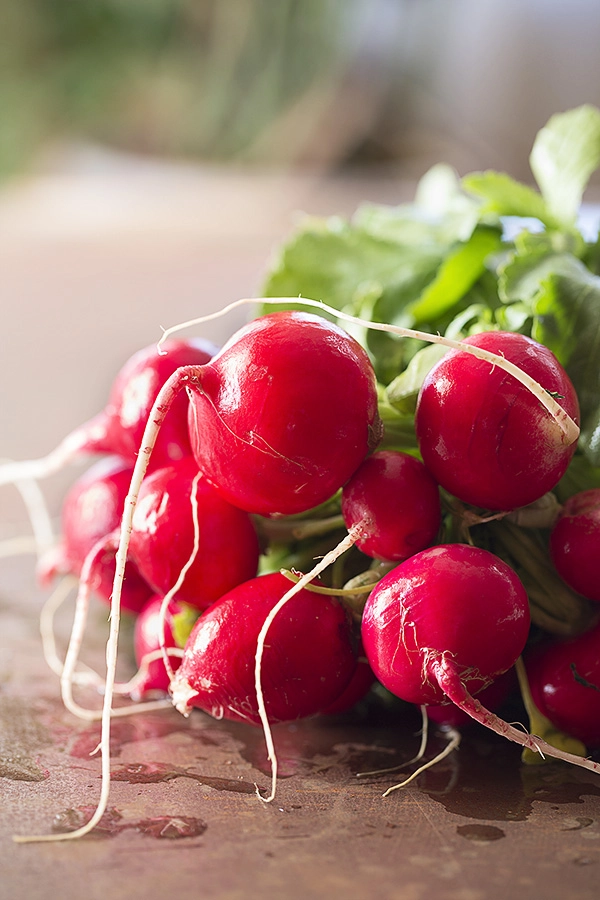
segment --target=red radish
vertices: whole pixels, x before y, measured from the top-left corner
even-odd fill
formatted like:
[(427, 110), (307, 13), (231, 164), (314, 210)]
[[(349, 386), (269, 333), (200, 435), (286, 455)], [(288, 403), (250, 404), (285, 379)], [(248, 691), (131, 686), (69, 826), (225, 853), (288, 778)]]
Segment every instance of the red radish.
[(593, 629), (572, 639), (560, 641), (556, 640), (546, 642), (530, 651), (524, 659), (532, 699), (538, 709), (557, 729), (581, 741), (589, 748), (600, 748), (600, 625), (596, 625)]
[(600, 765), (578, 756), (557, 749), (501, 720), (472, 696), (515, 663), (526, 643), (530, 618), (527, 594), (515, 572), (500, 559), (486, 550), (462, 544), (449, 544), (424, 550), (402, 563), (380, 581), (369, 596), (363, 613), (362, 638), (367, 657), (379, 681), (395, 695), (419, 706), (451, 701), (478, 722), (531, 750), (600, 772)]
[(381, 560), (400, 561), (427, 547), (437, 535), (441, 518), (439, 488), (421, 461), (407, 454), (395, 451), (379, 451), (366, 459), (343, 488), (341, 509), (347, 527), (360, 525), (360, 536), (356, 542), (357, 547), (367, 555)]
[[(133, 464), (137, 458), (145, 426), (156, 398), (165, 381), (183, 365), (203, 365), (217, 352), (217, 348), (204, 341), (167, 340), (159, 352), (155, 344), (139, 351), (127, 361), (116, 377), (105, 409), (65, 437), (48, 456), (38, 459), (7, 463), (0, 466), (0, 485), (28, 478), (41, 479), (54, 473), (80, 455), (103, 453), (118, 454)], [(173, 401), (174, 406), (165, 418), (164, 430), (157, 441), (156, 452), (152, 463), (153, 467), (176, 461), (191, 453), (187, 427), (187, 404), (184, 396)]]
[(350, 681), (344, 690), (336, 700), (321, 711), (321, 715), (335, 715), (343, 713), (349, 710), (357, 704), (360, 700), (364, 699), (376, 681), (375, 676), (367, 660), (359, 655), (357, 665), (354, 673)]
[(486, 550), (462, 544), (442, 545), (420, 552), (395, 568), (378, 583), (368, 597), (363, 614), (362, 637), (366, 653), (377, 677), (386, 688), (404, 700), (419, 705), (446, 702), (448, 695), (437, 674), (437, 665), (444, 657), (470, 693), (487, 687), (495, 677), (512, 666), (526, 644), (530, 620), (527, 595), (517, 575), (502, 561)]
[[(343, 331), (321, 319), (296, 313), (282, 313), (264, 317), (241, 331), (242, 352), (236, 354), (236, 342), (234, 338), (213, 365), (182, 367), (159, 390), (145, 427), (122, 518), (111, 602), (110, 628), (106, 648), (107, 667), (100, 747), (102, 762), (102, 783), (100, 801), (90, 821), (70, 835), (71, 840), (93, 830), (106, 808), (110, 786), (110, 729), (115, 681), (122, 588), (133, 517), (139, 491), (159, 433), (168, 411), (184, 386), (192, 398), (204, 397), (204, 407), (212, 407), (219, 433), (219, 448), (212, 446), (223, 470), (239, 464), (246, 449), (246, 476), (255, 476), (243, 501), (253, 497), (251, 508), (269, 514), (306, 510), (329, 497), (345, 482), (380, 438), (381, 425), (377, 409), (377, 390), (373, 369), (364, 350)], [(225, 419), (241, 405), (239, 394), (244, 387), (250, 388), (258, 377), (262, 384), (264, 406), (259, 391), (253, 390), (249, 409), (254, 426), (246, 418), (241, 436), (231, 432)], [(263, 693), (258, 688), (264, 638), (260, 629), (255, 650), (255, 690), (258, 716), (267, 732), (268, 722)], [(279, 328), (284, 321), (289, 326), (288, 339), (264, 344), (262, 353), (251, 354), (252, 345), (261, 346), (261, 331), (272, 332), (275, 322)], [(0, 482), (28, 477), (39, 468), (34, 464), (7, 468), (0, 472)], [(69, 652), (62, 679), (67, 693), (77, 657), (79, 640), (72, 640), (73, 652)], [(285, 378), (279, 378), (292, 392), (290, 407), (278, 387), (271, 391), (272, 362)], [(230, 375), (223, 381), (217, 409), (205, 387), (216, 388), (221, 373)], [(193, 413), (192, 435), (196, 442), (200, 439), (199, 418)], [(308, 388), (302, 398), (293, 390), (302, 379)], [(279, 446), (272, 446), (266, 438), (274, 438), (279, 430)], [(322, 392), (324, 383), (330, 387), (325, 405)], [(263, 624), (264, 631), (272, 623), (268, 615)], [(322, 706), (336, 698), (333, 694), (323, 700)], [(339, 683), (334, 694), (339, 694), (345, 685)], [(208, 385), (202, 384), (202, 374), (207, 374)], [(44, 461), (43, 472), (48, 475), (48, 463)], [(320, 369), (320, 384), (313, 376)], [(262, 434), (263, 421), (270, 427)], [(288, 366), (282, 365), (282, 357), (288, 358)], [(51, 461), (55, 467), (59, 453)], [(304, 342), (303, 335), (314, 338)], [(268, 458), (272, 467), (263, 465)], [(272, 613), (280, 607), (276, 601)], [(299, 347), (308, 352), (298, 354)]]
[(380, 437), (376, 383), (372, 366), (364, 349), (340, 328), (322, 318), (305, 313), (288, 311), (265, 315), (238, 331), (211, 362), (197, 371), (197, 376), (189, 379), (190, 412), (189, 421), (192, 446), (197, 463), (228, 501), (250, 512), (264, 515), (301, 513), (325, 501), (347, 481)]
[[(450, 351), (427, 375), (419, 395), (415, 423), (419, 446), (424, 463), (442, 487), (464, 502), (491, 510), (509, 510), (532, 503), (555, 486), (564, 473), (575, 451), (575, 442), (570, 440), (528, 389), (498, 367), (493, 368), (464, 351)], [(488, 332), (468, 338), (463, 342), (503, 355), (529, 374), (549, 392), (576, 422), (579, 415), (577, 396), (568, 376), (549, 350), (526, 336), (507, 332)]]
[[(89, 587), (102, 599), (108, 603), (112, 591), (115, 568), (115, 555), (117, 547), (116, 532), (120, 523), (132, 473), (132, 466), (117, 456), (111, 456), (93, 465), (72, 485), (63, 502), (61, 512), (61, 542), (58, 547), (48, 552), (40, 561), (38, 573), (43, 583), (58, 574), (80, 574), (86, 557), (96, 547), (95, 560), (89, 567)], [(141, 576), (135, 564), (128, 561), (122, 599), (123, 608), (131, 612), (138, 612), (152, 595), (151, 589)]]
[[(134, 632), (134, 647), (136, 662), (142, 673), (141, 677), (137, 680), (135, 693), (142, 697), (153, 692), (168, 692), (170, 677), (161, 658), (155, 658), (148, 662), (149, 658), (156, 655), (163, 645), (167, 649), (171, 648), (182, 649), (198, 616), (198, 611), (172, 598), (168, 603), (165, 617), (161, 616), (162, 598), (158, 596), (151, 599), (136, 618)], [(180, 658), (171, 657), (172, 670), (176, 670), (180, 664)], [(160, 629), (163, 629), (164, 639), (161, 643)]]
[[(497, 711), (509, 698), (511, 694), (517, 690), (519, 683), (513, 666), (508, 671), (500, 675), (487, 687), (477, 694), (477, 698), (486, 708), (492, 711)], [(439, 705), (430, 705), (426, 707), (427, 715), (429, 719), (439, 725), (455, 729), (472, 725), (474, 721), (468, 714), (452, 703)]]
[[(288, 589), (290, 583), (279, 572), (257, 577), (235, 588), (214, 604), (200, 617), (186, 645), (183, 661), (171, 685), (174, 705), (186, 716), (192, 707), (198, 707), (218, 718), (236, 719), (258, 724), (260, 720), (255, 681), (255, 657), (259, 635), (265, 619)], [(287, 721), (312, 715), (324, 709), (336, 700), (349, 683), (356, 668), (357, 660), (352, 645), (349, 621), (343, 607), (334, 599), (304, 589), (295, 594), (272, 622), (262, 660), (262, 691), (269, 722)]]
[[(162, 386), (173, 373), (182, 366), (206, 364), (215, 354), (218, 349), (203, 341), (172, 340), (164, 342), (160, 354), (155, 345), (142, 349), (129, 359), (118, 374), (113, 384), (106, 407), (99, 417), (105, 421), (106, 435), (103, 448), (116, 453), (134, 462), (140, 449), (144, 430), (154, 402)], [(191, 453), (187, 427), (187, 398), (182, 395), (175, 399), (163, 423), (153, 451), (151, 467), (156, 468), (177, 462)]]
[(600, 602), (600, 489), (596, 488), (581, 492), (571, 497), (565, 502), (551, 533), (549, 545), (551, 557), (558, 573), (568, 586), (589, 599)]
[(134, 517), (129, 548), (130, 558), (135, 561), (142, 575), (158, 594), (164, 595), (173, 587), (194, 549), (194, 520), (192, 504), (192, 491), (196, 502), (199, 534), (198, 546), (191, 564), (177, 590), (177, 599), (202, 610), (232, 588), (256, 575), (259, 556), (259, 543), (253, 524), (248, 514), (228, 503), (199, 471), (193, 457), (188, 457), (176, 465), (158, 469), (146, 478), (142, 484)]

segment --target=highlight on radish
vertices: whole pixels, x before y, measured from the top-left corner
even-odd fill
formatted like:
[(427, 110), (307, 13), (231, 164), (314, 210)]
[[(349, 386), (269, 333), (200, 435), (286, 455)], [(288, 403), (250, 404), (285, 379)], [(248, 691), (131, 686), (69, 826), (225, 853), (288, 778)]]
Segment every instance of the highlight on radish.
[[(194, 339), (190, 340), (173, 340), (164, 342), (159, 353), (155, 345), (140, 350), (127, 361), (115, 379), (105, 408), (96, 421), (104, 422), (106, 437), (104, 442), (111, 451), (134, 463), (139, 452), (145, 427), (154, 402), (162, 386), (173, 373), (183, 366), (205, 364), (218, 352), (218, 348), (205, 340)], [(156, 468), (177, 462), (191, 454), (187, 423), (187, 404), (184, 395), (175, 399), (163, 423), (153, 451), (151, 467)]]
[(236, 333), (213, 360), (190, 378), (188, 390), (190, 434), (194, 456), (200, 468), (229, 502), (247, 511), (265, 516), (301, 513), (329, 499), (349, 478), (369, 452), (378, 445), (381, 434), (374, 369), (364, 349), (347, 332), (317, 315), (285, 310), (261, 316)]
[(600, 487), (577, 493), (565, 501), (550, 534), (549, 545), (550, 555), (558, 573), (568, 586), (590, 600), (600, 602)]
[[(462, 350), (448, 352), (429, 372), (420, 390), (415, 419), (415, 428), (423, 461), (436, 480), (452, 495), (469, 504), (491, 510), (510, 510), (530, 504), (554, 488), (564, 474), (576, 448), (576, 442), (569, 439), (538, 403), (532, 393), (498, 366), (493, 368)], [(574, 422), (579, 422), (579, 404), (574, 388), (564, 369), (549, 350), (526, 336), (516, 333), (490, 331), (466, 338), (464, 343), (500, 354), (530, 375), (556, 400)]]
[(600, 623), (590, 630), (569, 640), (546, 640), (531, 648), (524, 658), (526, 672), (531, 697), (537, 709), (557, 729), (567, 735), (580, 741), (589, 749), (600, 749)]
[[(154, 402), (165, 380), (184, 365), (203, 365), (217, 352), (217, 348), (205, 341), (172, 340), (164, 342), (160, 353), (155, 344), (140, 350), (127, 361), (115, 378), (106, 406), (101, 412), (66, 436), (54, 450), (44, 458), (0, 464), (0, 486), (26, 478), (41, 479), (48, 477), (79, 457), (105, 453), (118, 455), (133, 464), (137, 458), (145, 426)], [(162, 465), (182, 458), (191, 452), (186, 420), (187, 408), (183, 397), (175, 403), (164, 427), (164, 434), (158, 439), (153, 465)]]
[[(94, 549), (94, 559), (88, 561), (89, 586), (98, 598), (109, 604), (113, 585), (118, 531), (133, 470), (130, 464), (117, 456), (108, 456), (95, 463), (75, 481), (63, 499), (61, 510), (61, 538), (58, 544), (43, 555), (38, 564), (37, 573), (42, 584), (48, 584), (54, 577), (70, 574), (80, 576), (87, 557)], [(122, 594), (122, 608), (136, 614), (152, 596), (152, 590), (133, 562), (128, 560)]]
[[(194, 557), (177, 592), (177, 599), (201, 610), (207, 607), (232, 588), (256, 575), (259, 557), (259, 542), (254, 526), (248, 514), (227, 502), (199, 471), (194, 459), (190, 456), (173, 465), (154, 470), (142, 483), (133, 520), (128, 556), (136, 564), (142, 576), (155, 591), (164, 596), (174, 584), (193, 551)], [(191, 500), (193, 491), (199, 526), (198, 546), (194, 549), (194, 520)]]
[(371, 455), (364, 461), (342, 489), (341, 511), (347, 527), (360, 526), (360, 534), (355, 544), (363, 553), (374, 558), (389, 561), (400, 561), (427, 547), (437, 536), (441, 521), (441, 509), (438, 485), (420, 460), (400, 451), (382, 450)]

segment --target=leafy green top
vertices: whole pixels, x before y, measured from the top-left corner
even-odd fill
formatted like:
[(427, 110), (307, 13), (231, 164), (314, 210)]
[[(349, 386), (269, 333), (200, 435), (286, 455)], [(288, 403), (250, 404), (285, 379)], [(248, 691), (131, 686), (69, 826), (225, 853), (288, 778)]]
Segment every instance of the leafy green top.
[[(553, 116), (536, 137), (529, 160), (538, 188), (517, 182), (507, 174), (491, 171), (473, 173), (461, 179), (447, 166), (437, 165), (421, 179), (413, 202), (395, 207), (364, 204), (350, 220), (306, 218), (274, 259), (264, 285), (264, 297), (309, 297), (372, 321), (387, 322), (458, 337), (489, 329), (506, 329), (526, 333), (550, 347), (570, 374), (580, 398), (582, 417), (581, 454), (574, 459), (578, 488), (598, 482), (600, 460), (600, 237), (583, 236), (579, 223), (580, 204), (591, 174), (600, 166), (600, 109), (587, 105)], [(405, 426), (394, 431), (393, 414), (403, 425), (414, 404), (419, 385), (438, 354), (416, 342), (365, 329), (354, 334), (369, 350), (380, 382), (390, 436), (407, 433)]]

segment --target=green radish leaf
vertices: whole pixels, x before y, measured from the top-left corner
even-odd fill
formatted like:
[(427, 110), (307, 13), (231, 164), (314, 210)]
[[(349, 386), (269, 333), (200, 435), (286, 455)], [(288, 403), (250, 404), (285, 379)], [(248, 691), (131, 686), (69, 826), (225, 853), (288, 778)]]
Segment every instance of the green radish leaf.
[(590, 105), (583, 105), (570, 111), (552, 116), (545, 127), (537, 134), (530, 157), (530, 165), (552, 218), (568, 226), (575, 223), (582, 198), (590, 176), (600, 164), (600, 110)]
[(433, 366), (448, 352), (448, 348), (439, 344), (430, 344), (418, 351), (410, 361), (405, 370), (388, 385), (385, 396), (388, 403), (395, 409), (401, 413), (414, 413), (418, 394), (425, 378)]
[(570, 273), (563, 271), (552, 274), (542, 284), (539, 293), (534, 301), (534, 325), (532, 331), (533, 337), (553, 350), (566, 369), (573, 382), (578, 395), (581, 408), (581, 435), (579, 445), (593, 467), (600, 467), (600, 277), (591, 274), (580, 261), (572, 258)]
[(515, 301), (530, 303), (540, 290), (542, 282), (551, 275), (561, 272), (568, 274), (573, 271), (573, 265), (579, 262), (570, 254), (558, 254), (548, 251), (544, 246), (524, 254), (514, 254), (499, 270), (498, 286), (500, 299), (505, 303), (511, 303)]
[(269, 272), (264, 287), (264, 297), (287, 297), (302, 296), (325, 302), (338, 309), (355, 309), (361, 306), (363, 297), (390, 290), (401, 304), (405, 292), (413, 299), (416, 291), (410, 288), (414, 281), (420, 291), (424, 282), (433, 277), (443, 257), (443, 247), (428, 243), (417, 247), (401, 244), (371, 234), (339, 219), (321, 220), (311, 219), (282, 247)]
[(486, 261), (490, 255), (498, 251), (501, 245), (501, 232), (497, 229), (479, 226), (473, 233), (467, 243), (460, 245), (445, 258), (434, 279), (425, 289), (415, 303), (411, 304), (408, 309), (415, 324), (433, 322), (453, 308), (482, 275), (485, 270)]
[(481, 217), (481, 203), (465, 194), (455, 170), (443, 163), (432, 167), (420, 180), (417, 186), (414, 203), (397, 206), (386, 206), (366, 203), (360, 206), (353, 218), (353, 224), (377, 236), (404, 244), (415, 246), (425, 243), (440, 244), (449, 247), (458, 241), (463, 242), (468, 240)]
[(547, 224), (556, 224), (541, 194), (532, 188), (515, 180), (507, 174), (489, 170), (491, 171), (471, 173), (462, 179), (462, 183), (465, 190), (479, 197), (484, 201), (483, 212), (493, 212), (500, 216), (513, 216), (531, 218), (535, 218)]
[(593, 274), (600, 275), (600, 232), (595, 242), (585, 246), (585, 250), (582, 257), (587, 267)]

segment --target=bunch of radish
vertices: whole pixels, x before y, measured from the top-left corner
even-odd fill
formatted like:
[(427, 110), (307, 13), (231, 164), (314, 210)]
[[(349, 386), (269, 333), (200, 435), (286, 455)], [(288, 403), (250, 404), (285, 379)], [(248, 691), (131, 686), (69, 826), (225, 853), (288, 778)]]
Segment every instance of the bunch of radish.
[[(447, 345), (449, 351), (428, 373), (418, 395), (415, 448), (396, 447), (381, 423), (377, 380), (367, 352), (349, 333), (319, 314), (287, 310), (264, 314), (239, 330), (219, 352), (191, 341), (167, 339), (160, 349), (142, 350), (118, 375), (105, 410), (45, 459), (0, 468), (0, 483), (49, 475), (76, 454), (106, 454), (75, 483), (63, 504), (61, 543), (38, 562), (43, 581), (68, 573), (80, 579), (73, 632), (61, 674), (63, 695), (73, 711), (72, 686), (80, 672), (78, 658), (91, 595), (111, 605), (102, 719), (103, 794), (95, 815), (77, 835), (93, 828), (107, 803), (110, 717), (129, 708), (111, 708), (115, 690), (139, 699), (167, 697), (184, 716), (193, 709), (263, 727), (273, 768), (272, 800), (275, 791), (276, 757), (270, 724), (344, 709), (362, 697), (376, 678), (393, 695), (418, 706), (453, 704), (471, 718), (534, 751), (599, 771), (597, 763), (507, 724), (476, 698), (516, 663), (530, 640), (531, 608), (528, 592), (515, 568), (486, 545), (485, 520), (500, 520), (541, 502), (565, 474), (577, 445), (579, 407), (570, 378), (547, 348), (520, 334), (492, 331), (459, 342), (373, 323), (360, 324)], [(600, 500), (594, 495), (564, 506), (550, 541), (558, 573), (579, 594), (597, 601)], [(114, 683), (120, 610), (136, 616), (135, 655), (141, 671), (126, 690)], [(581, 691), (600, 696), (595, 630), (585, 634), (582, 662), (565, 663), (553, 682), (574, 680)], [(534, 678), (550, 678), (546, 655), (537, 647), (527, 663), (533, 698), (551, 719), (550, 689), (534, 685)], [(573, 735), (600, 744), (598, 732), (572, 727)], [(573, 643), (558, 645), (568, 661)], [(557, 727), (571, 728), (565, 717), (557, 716)]]

